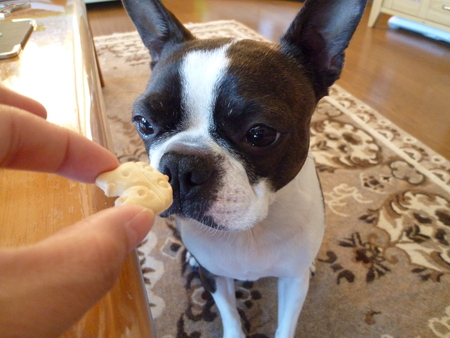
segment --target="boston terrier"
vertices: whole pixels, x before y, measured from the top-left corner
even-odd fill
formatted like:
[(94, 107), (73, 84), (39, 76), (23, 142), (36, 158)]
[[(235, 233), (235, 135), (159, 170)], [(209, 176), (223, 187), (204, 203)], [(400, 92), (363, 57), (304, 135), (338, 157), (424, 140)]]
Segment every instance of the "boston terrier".
[(324, 231), (324, 202), (312, 155), (309, 149), (311, 117), (319, 100), (328, 93), (328, 89), (339, 77), (344, 63), (344, 53), (364, 11), (366, 0), (308, 0), (277, 44), (230, 38), (197, 39), (157, 0), (122, 0), (151, 56), (152, 75), (144, 93), (139, 96), (133, 107), (133, 121), (146, 146), (152, 166), (169, 176), (174, 194), (174, 203), (162, 216), (174, 215), (183, 243), (198, 263), (204, 286), (211, 292), (222, 317), (224, 337), (245, 337), (236, 306), (234, 280), (256, 280), (262, 277), (279, 277), (278, 326), (275, 337), (293, 337), (300, 312), (308, 290), (311, 266), (320, 246)]

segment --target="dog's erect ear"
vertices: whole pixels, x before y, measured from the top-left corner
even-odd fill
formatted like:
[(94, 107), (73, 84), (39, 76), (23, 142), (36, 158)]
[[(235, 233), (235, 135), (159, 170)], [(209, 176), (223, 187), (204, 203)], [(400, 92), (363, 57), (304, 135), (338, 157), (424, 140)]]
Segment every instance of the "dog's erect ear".
[(145, 46), (149, 49), (153, 65), (157, 62), (164, 48), (169, 45), (179, 44), (195, 38), (178, 20), (174, 15), (163, 6), (159, 0), (122, 0), (123, 4), (137, 29)]
[(367, 0), (307, 0), (303, 7), (285, 34), (280, 40), (282, 49), (290, 55), (296, 57), (307, 70), (312, 69), (311, 73), (318, 98), (327, 95), (329, 87), (339, 78), (344, 63), (344, 52), (362, 16)]

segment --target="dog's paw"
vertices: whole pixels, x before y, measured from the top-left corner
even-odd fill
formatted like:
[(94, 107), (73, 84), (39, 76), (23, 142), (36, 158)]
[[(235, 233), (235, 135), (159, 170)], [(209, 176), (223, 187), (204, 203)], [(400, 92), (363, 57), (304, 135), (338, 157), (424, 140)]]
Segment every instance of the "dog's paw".
[(310, 276), (313, 277), (314, 277), (314, 276), (316, 273), (316, 265), (314, 260), (312, 263), (312, 265), (311, 263), (309, 270), (310, 268)]
[(199, 267), (199, 265), (197, 261), (193, 255), (188, 251), (186, 253), (185, 262), (193, 269), (197, 270)]

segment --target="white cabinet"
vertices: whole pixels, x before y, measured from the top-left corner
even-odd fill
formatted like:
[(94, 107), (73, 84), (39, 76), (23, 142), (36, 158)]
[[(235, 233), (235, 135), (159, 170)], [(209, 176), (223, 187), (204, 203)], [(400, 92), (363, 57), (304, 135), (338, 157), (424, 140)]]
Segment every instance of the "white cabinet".
[(410, 20), (446, 31), (450, 32), (450, 0), (373, 0), (373, 2), (368, 24), (369, 27), (373, 27), (378, 19), (380, 12)]

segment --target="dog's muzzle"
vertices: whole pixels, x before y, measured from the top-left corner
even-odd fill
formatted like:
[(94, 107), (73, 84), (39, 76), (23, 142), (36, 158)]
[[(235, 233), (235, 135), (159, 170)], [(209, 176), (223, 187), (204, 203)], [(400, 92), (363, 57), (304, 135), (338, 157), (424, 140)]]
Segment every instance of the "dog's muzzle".
[(212, 155), (200, 152), (190, 153), (172, 151), (163, 155), (159, 163), (159, 170), (168, 177), (173, 190), (173, 203), (171, 207), (160, 216), (166, 217), (173, 214), (194, 219), (209, 226), (216, 227), (211, 220), (205, 214), (214, 201), (221, 185), (221, 178), (219, 166), (220, 159)]

